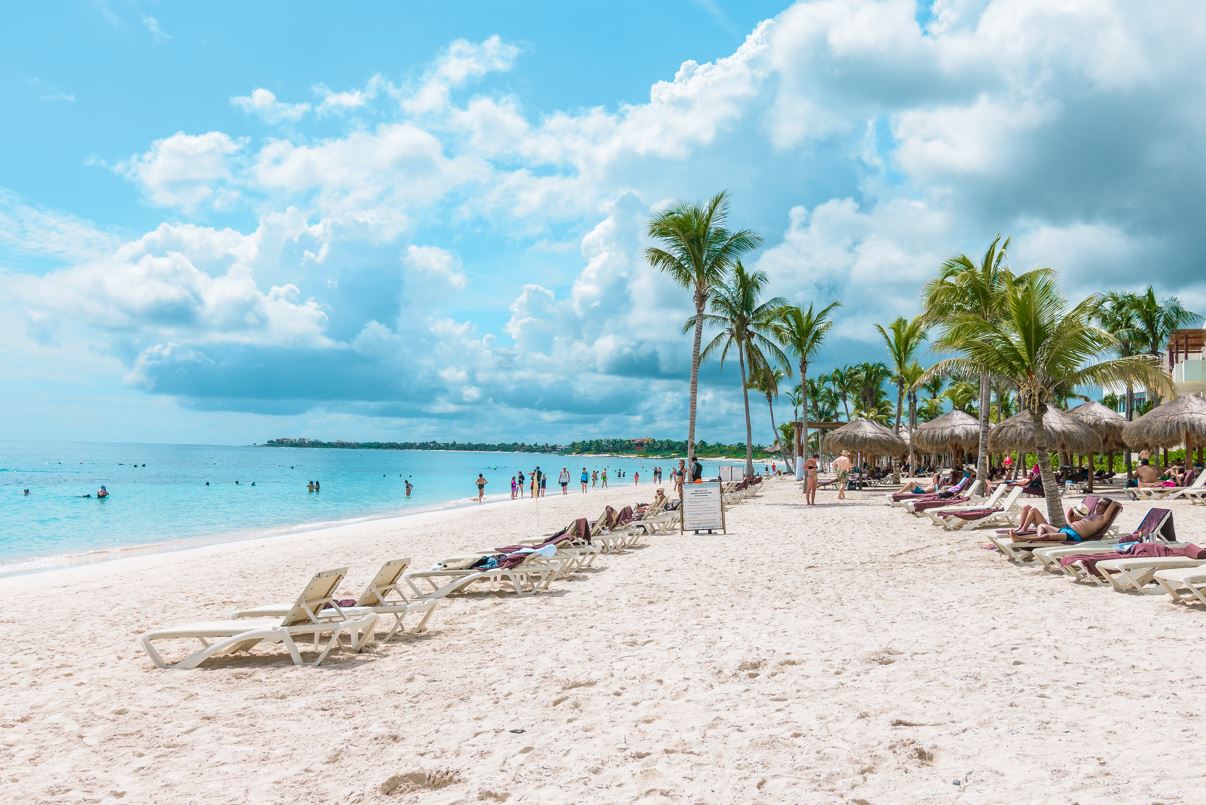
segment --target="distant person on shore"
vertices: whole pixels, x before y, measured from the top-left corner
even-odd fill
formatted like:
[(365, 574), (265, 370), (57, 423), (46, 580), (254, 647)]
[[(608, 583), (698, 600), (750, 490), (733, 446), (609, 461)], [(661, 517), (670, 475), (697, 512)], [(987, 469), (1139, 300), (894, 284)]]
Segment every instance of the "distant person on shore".
[(524, 489), (526, 477), (523, 471), (519, 471), (517, 476), (519, 497), (522, 498), (524, 497)]
[(605, 467), (601, 473), (601, 488), (606, 489), (608, 486), (607, 468)]
[(562, 489), (563, 496), (568, 495), (568, 487), (570, 479), (570, 475), (567, 468), (563, 467), (559, 475), (559, 483)]
[(477, 501), (479, 504), (483, 501), (485, 487), (488, 482), (480, 472), (475, 482), (478, 491)]
[(512, 475), (511, 482), (511, 499), (513, 500), (517, 499), (518, 490), (518, 486), (516, 477)]
[(634, 485), (639, 485), (639, 471), (638, 471), (633, 474), (634, 480)]
[(582, 494), (587, 492), (590, 477), (587, 470), (584, 466), (580, 475), (581, 490)]
[(410, 498), (413, 488), (413, 484), (408, 480), (404, 480), (405, 488), (405, 496)]
[(547, 473), (539, 472), (539, 493), (542, 498), (547, 494)]
[(815, 453), (806, 460), (804, 467), (805, 481), (804, 493), (807, 505), (815, 505), (818, 482), (819, 464), (819, 454)]
[(693, 460), (691, 468), (691, 482), (694, 483), (702, 482), (703, 468), (701, 463), (696, 456)]
[(838, 493), (838, 500), (846, 500), (845, 494), (850, 471), (852, 467), (852, 462), (849, 455), (849, 451), (843, 451), (840, 456), (831, 463), (831, 467), (836, 474), (836, 481)]

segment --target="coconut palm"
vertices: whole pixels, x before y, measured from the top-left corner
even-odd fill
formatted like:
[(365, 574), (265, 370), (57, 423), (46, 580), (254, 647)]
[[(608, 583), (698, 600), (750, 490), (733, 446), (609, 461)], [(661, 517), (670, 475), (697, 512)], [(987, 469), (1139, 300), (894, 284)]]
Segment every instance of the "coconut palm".
[(786, 303), (782, 298), (776, 297), (763, 301), (759, 300), (769, 281), (767, 274), (761, 271), (747, 271), (738, 259), (728, 279), (713, 285), (708, 298), (709, 311), (690, 317), (683, 326), (684, 333), (702, 326), (718, 329), (717, 333), (702, 351), (701, 358), (705, 359), (718, 351), (722, 368), (731, 348), (737, 352), (744, 405), (746, 437), (746, 475), (751, 477), (754, 473), (748, 378), (749, 370), (757, 370), (774, 365), (787, 366), (788, 357), (774, 340), (779, 313)]
[[(966, 255), (960, 255), (944, 262), (938, 277), (923, 288), (923, 296), (926, 321), (943, 327), (943, 332), (935, 344), (941, 349), (958, 351), (963, 347), (952, 338), (956, 331), (950, 325), (968, 315), (978, 315), (986, 322), (992, 322), (999, 314), (999, 300), (1013, 276), (1006, 263), (1009, 240), (1002, 242), (999, 234), (992, 242), (978, 264)], [(980, 436), (977, 457), (977, 477), (988, 478), (988, 449), (990, 377), (982, 374), (979, 379), (979, 402)]]
[(780, 446), (780, 454), (788, 468), (794, 471), (794, 467), (788, 456), (786, 448), (786, 442), (777, 438), (780, 432), (775, 420), (773, 401), (779, 394), (779, 386), (786, 376), (784, 369), (772, 366), (763, 365), (754, 368), (750, 375), (749, 388), (759, 391), (766, 397), (772, 430)]
[(853, 390), (858, 411), (866, 412), (879, 410), (882, 403), (888, 401), (882, 387), (891, 377), (891, 370), (884, 364), (880, 362), (864, 362), (854, 366), (851, 379), (854, 386)]
[[(1134, 310), (1138, 346), (1150, 355), (1158, 359), (1166, 347), (1173, 332), (1189, 325), (1200, 319), (1198, 315), (1185, 309), (1177, 297), (1169, 297), (1158, 301), (1153, 287), (1149, 285), (1145, 292), (1134, 296)], [(1159, 395), (1148, 394), (1150, 400)]]
[(918, 384), (925, 374), (925, 370), (919, 363), (913, 362), (905, 367), (901, 374), (906, 390), (908, 405), (908, 419), (910, 436), (908, 461), (910, 472), (915, 472), (915, 457), (912, 436), (918, 424), (917, 420), (919, 388)]
[(887, 345), (890, 358), (890, 365), (893, 375), (891, 379), (897, 386), (896, 412), (893, 429), (895, 433), (899, 434), (906, 387), (905, 371), (927, 337), (923, 320), (920, 316), (910, 320), (900, 316), (886, 328), (879, 324), (874, 325)]
[(1049, 445), (1043, 419), (1059, 385), (1075, 386), (1117, 382), (1141, 382), (1161, 390), (1171, 389), (1171, 380), (1149, 355), (1101, 359), (1102, 355), (1117, 349), (1117, 337), (1094, 324), (1102, 301), (1094, 295), (1069, 308), (1058, 289), (1052, 272), (1036, 269), (1010, 281), (998, 297), (999, 313), (991, 319), (970, 310), (946, 319), (950, 341), (958, 344), (961, 355), (938, 362), (929, 372), (974, 374), (1005, 379), (1016, 387), (1021, 408), (1031, 416), (1046, 500), (1048, 521), (1060, 527), (1066, 524), (1049, 458)]
[(841, 305), (836, 300), (817, 312), (811, 302), (806, 310), (798, 306), (785, 306), (781, 309), (777, 329), (777, 337), (787, 351), (793, 354), (797, 362), (801, 386), (805, 392), (801, 398), (802, 446), (807, 451), (809, 420), (809, 401), (807, 391), (807, 375), (809, 362), (814, 358), (833, 324), (831, 313)]
[(952, 408), (974, 415), (977, 413), (975, 403), (978, 392), (976, 385), (965, 382), (954, 382), (941, 394), (950, 404)]
[(689, 463), (695, 459), (695, 430), (698, 392), (698, 377), (703, 335), (703, 316), (712, 288), (725, 279), (735, 262), (744, 254), (756, 248), (762, 242), (758, 235), (747, 229), (730, 231), (724, 226), (730, 209), (727, 192), (721, 191), (704, 205), (679, 202), (652, 217), (648, 224), (647, 235), (661, 246), (645, 249), (645, 258), (654, 267), (666, 273), (680, 285), (692, 292), (696, 321), (692, 351), (692, 361), (689, 390), (689, 410), (687, 448)]

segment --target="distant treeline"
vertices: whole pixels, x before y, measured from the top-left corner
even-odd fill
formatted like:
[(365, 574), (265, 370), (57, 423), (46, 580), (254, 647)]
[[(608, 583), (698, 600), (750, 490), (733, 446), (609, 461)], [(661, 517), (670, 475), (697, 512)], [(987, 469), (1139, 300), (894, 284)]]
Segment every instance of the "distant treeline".
[(559, 445), (518, 443), (443, 442), (430, 441), (421, 442), (331, 441), (326, 441), (302, 438), (278, 438), (267, 441), (264, 446), (275, 447), (364, 449), (399, 450), (451, 450), (464, 451), (553, 453), (564, 452)]
[[(686, 455), (686, 440), (608, 438), (575, 441), (568, 445), (516, 443), (442, 442), (433, 441), (419, 442), (394, 442), (326, 441), (302, 438), (277, 438), (266, 441), (265, 446), (274, 447), (409, 450), (448, 450), (494, 452), (520, 452), (570, 454), (605, 454), (623, 456), (682, 457)], [(696, 446), (697, 454), (703, 456), (719, 456), (731, 458), (745, 458), (745, 444), (728, 444), (699, 441)], [(777, 457), (756, 445), (753, 456), (760, 459)]]

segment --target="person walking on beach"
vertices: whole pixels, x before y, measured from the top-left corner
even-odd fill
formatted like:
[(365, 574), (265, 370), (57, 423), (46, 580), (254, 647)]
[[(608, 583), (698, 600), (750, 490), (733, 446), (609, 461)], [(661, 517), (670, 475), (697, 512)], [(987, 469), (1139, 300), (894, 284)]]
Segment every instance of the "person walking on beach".
[(848, 451), (843, 451), (840, 456), (831, 463), (832, 468), (836, 474), (836, 481), (838, 492), (838, 500), (846, 500), (845, 494), (850, 471), (853, 465)]
[(517, 498), (517, 491), (518, 487), (516, 477), (512, 475), (511, 484), (511, 499), (514, 500)]
[(608, 487), (607, 474), (607, 468), (605, 467), (601, 474), (601, 488), (605, 489)]
[(484, 488), (488, 482), (480, 472), (476, 481), (476, 485), (478, 493), (477, 501), (480, 505), (484, 496)]
[(547, 474), (542, 472), (539, 473), (539, 496), (544, 497), (547, 493)]
[(581, 489), (582, 494), (587, 492), (589, 479), (590, 477), (585, 467), (583, 467), (580, 477)]
[(804, 492), (807, 505), (815, 505), (815, 501), (818, 483), (819, 461), (819, 454), (814, 453), (805, 463), (805, 485)]
[(570, 475), (567, 468), (563, 467), (559, 475), (559, 483), (562, 489), (563, 496), (568, 495), (568, 486), (570, 479)]

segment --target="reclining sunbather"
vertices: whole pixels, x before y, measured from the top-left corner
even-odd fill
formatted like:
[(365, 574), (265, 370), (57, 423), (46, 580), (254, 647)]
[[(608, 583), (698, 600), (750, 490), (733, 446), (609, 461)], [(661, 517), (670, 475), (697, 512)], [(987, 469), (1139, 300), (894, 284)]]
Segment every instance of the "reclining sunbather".
[[(1067, 526), (1059, 527), (1051, 525), (1037, 507), (1024, 506), (1018, 528), (1011, 530), (1010, 535), (1014, 542), (1082, 542), (1097, 538), (1113, 521), (1121, 510), (1121, 504), (1108, 498), (1102, 498), (1097, 503), (1091, 513), (1072, 521)], [(1032, 526), (1036, 533), (1026, 533)]]

